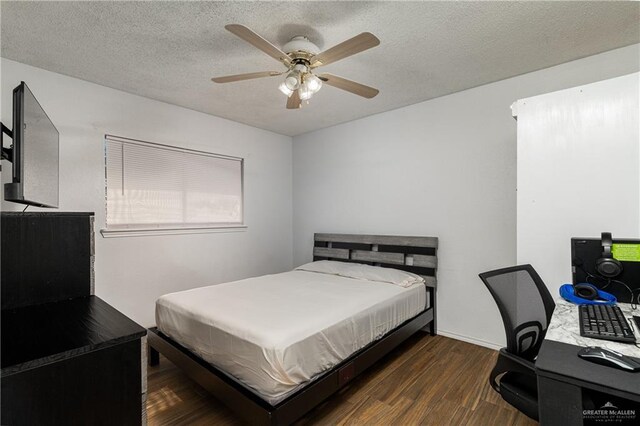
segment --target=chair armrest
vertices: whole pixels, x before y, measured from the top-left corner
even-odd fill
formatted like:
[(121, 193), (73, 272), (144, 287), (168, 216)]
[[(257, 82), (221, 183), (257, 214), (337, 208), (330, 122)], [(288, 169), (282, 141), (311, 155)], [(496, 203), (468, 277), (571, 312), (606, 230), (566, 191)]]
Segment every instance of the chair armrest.
[[(513, 354), (507, 352), (506, 348), (501, 348), (499, 352), (499, 357), (503, 357), (507, 359), (509, 363), (514, 363), (518, 365), (518, 370), (521, 368), (525, 370), (519, 372), (527, 373), (531, 373), (535, 374), (535, 364), (528, 360)], [(509, 371), (513, 371), (512, 369)]]
[(500, 386), (497, 377), (504, 373), (511, 371), (531, 375), (535, 375), (535, 367), (534, 363), (511, 353), (507, 352), (506, 348), (502, 348), (499, 352), (498, 359), (495, 366), (490, 375), (490, 385), (498, 392), (500, 392)]

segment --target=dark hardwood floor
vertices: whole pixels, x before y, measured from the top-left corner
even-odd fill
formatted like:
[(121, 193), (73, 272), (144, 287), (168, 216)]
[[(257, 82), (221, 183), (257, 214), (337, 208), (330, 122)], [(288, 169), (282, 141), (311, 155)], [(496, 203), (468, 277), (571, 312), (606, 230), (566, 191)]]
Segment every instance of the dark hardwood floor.
[[(507, 404), (489, 387), (487, 379), (496, 359), (497, 352), (478, 346), (444, 337), (418, 333), (341, 391), (302, 418), (296, 425), (478, 425), (534, 425), (537, 424)], [(159, 366), (149, 367), (148, 398), (147, 406), (149, 425), (243, 425), (240, 420), (208, 393), (181, 373), (169, 360), (162, 358)]]

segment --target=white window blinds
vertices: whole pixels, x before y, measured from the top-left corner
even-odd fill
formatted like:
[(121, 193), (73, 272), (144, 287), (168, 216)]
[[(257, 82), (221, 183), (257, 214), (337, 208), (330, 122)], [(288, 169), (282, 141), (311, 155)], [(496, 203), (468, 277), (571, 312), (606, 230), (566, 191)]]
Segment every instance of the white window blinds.
[(243, 159), (180, 148), (132, 140), (106, 135), (105, 145), (106, 165), (106, 190), (107, 230), (204, 228), (243, 225)]

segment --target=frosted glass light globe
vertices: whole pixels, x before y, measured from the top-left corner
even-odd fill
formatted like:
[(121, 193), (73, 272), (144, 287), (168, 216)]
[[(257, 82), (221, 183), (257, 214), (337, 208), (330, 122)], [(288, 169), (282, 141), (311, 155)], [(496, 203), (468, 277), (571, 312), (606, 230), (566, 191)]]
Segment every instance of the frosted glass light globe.
[(300, 86), (300, 72), (295, 70), (290, 73), (289, 73), (285, 79), (284, 83), (288, 89), (293, 91), (294, 90), (298, 89)]
[(307, 74), (304, 79), (305, 83), (310, 90), (314, 93), (315, 93), (321, 89), (322, 85), (322, 81), (316, 76), (312, 74)]
[(294, 91), (288, 88), (285, 82), (282, 82), (279, 86), (279, 90), (288, 97), (290, 97), (293, 93)]
[(307, 83), (305, 81), (300, 87), (298, 91), (299, 91), (299, 96), (301, 100), (307, 100), (311, 98), (314, 92), (310, 89)]

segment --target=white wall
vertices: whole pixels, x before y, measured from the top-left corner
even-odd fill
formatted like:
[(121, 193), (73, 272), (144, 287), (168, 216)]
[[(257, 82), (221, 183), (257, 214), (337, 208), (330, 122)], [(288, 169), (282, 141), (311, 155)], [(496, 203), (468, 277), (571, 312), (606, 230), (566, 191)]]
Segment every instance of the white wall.
[(503, 345), (505, 340), (503, 327), (495, 304), (476, 274), (491, 269), (516, 264), (516, 122), (511, 116), (510, 105), (518, 99), (635, 72), (639, 69), (639, 45), (634, 45), (429, 101), (295, 137), (293, 145), (294, 266), (311, 260), (312, 236), (314, 232), (338, 232), (417, 235), (440, 237), (438, 312), (440, 333), (491, 346)]
[[(104, 134), (109, 134), (197, 149), (245, 158), (245, 218), (248, 230), (243, 232), (116, 238), (105, 239), (96, 233), (96, 294), (146, 327), (154, 324), (154, 302), (157, 297), (166, 293), (263, 274), (280, 272), (290, 269), (292, 254), (292, 183), (291, 138), (179, 107), (140, 97), (7, 60), (1, 59), (2, 121), (11, 123), (12, 90), (22, 79), (26, 82), (60, 132), (60, 211), (94, 211), (96, 216), (96, 232), (105, 225), (104, 155)], [(11, 170), (10, 163), (2, 161), (2, 183), (10, 180)], [(24, 206), (2, 201), (2, 210), (19, 210)]]
[[(96, 238), (96, 293), (145, 326), (153, 325), (153, 300), (163, 293), (285, 270), (310, 260), (313, 232), (333, 232), (432, 235), (440, 237), (439, 302), (439, 332), (491, 346), (505, 343), (498, 310), (476, 273), (516, 263), (516, 125), (508, 108), (514, 100), (635, 72), (639, 69), (639, 45), (624, 48), (300, 136), (294, 138), (292, 159), (291, 138), (1, 59), (2, 121), (11, 122), (11, 89), (25, 79), (60, 131), (61, 177), (60, 193), (61, 211), (96, 211), (96, 229), (104, 226), (104, 186), (103, 137), (105, 133), (246, 157), (246, 232), (121, 238)], [(11, 176), (10, 164), (3, 162), (3, 183)], [(18, 205), (2, 202), (3, 211), (21, 209)]]
[(614, 238), (639, 238), (640, 168), (638, 158), (640, 147), (639, 73), (629, 75), (521, 100), (517, 102), (518, 125), (518, 140), (517, 255), (518, 263), (532, 263), (540, 274), (544, 276), (552, 295), (557, 295), (560, 286), (571, 281), (570, 237), (599, 237), (602, 231), (612, 232)]

